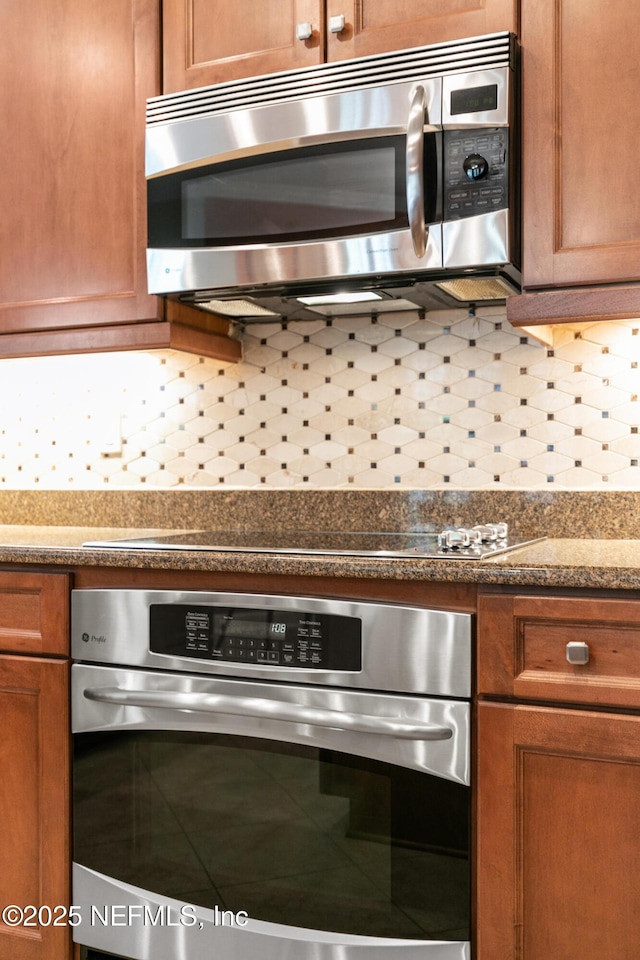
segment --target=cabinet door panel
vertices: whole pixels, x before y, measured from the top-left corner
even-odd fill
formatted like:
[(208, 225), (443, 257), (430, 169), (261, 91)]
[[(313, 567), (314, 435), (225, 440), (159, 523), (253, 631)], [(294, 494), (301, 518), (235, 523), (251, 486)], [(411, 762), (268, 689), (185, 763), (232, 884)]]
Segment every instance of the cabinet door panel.
[(640, 868), (640, 836), (637, 819), (637, 799), (640, 792), (640, 718), (566, 710), (481, 703), (478, 714), (478, 960), (516, 957), (520, 960), (596, 960), (615, 955), (616, 960), (636, 960), (638, 948), (636, 877)]
[(635, 280), (640, 276), (640, 193), (635, 187), (637, 176), (637, 145), (632, 132), (638, 125), (639, 113), (637, 92), (640, 81), (640, 64), (636, 55), (640, 30), (636, 17), (629, 18), (629, 4), (623, 0), (538, 0), (523, 5), (522, 21), (524, 121), (523, 184), (523, 248), (524, 286), (529, 287)]
[(342, 14), (346, 21), (345, 29), (339, 33), (328, 33), (327, 48), (327, 59), (334, 60), (402, 49), (505, 30), (516, 30), (516, 5), (514, 0), (344, 0), (327, 0), (327, 19)]
[[(69, 902), (70, 842), (69, 819), (69, 773), (68, 662), (6, 656), (0, 658), (0, 716), (3, 720), (0, 741), (0, 822), (2, 826), (0, 845), (0, 901), (2, 905), (67, 906)], [(70, 930), (68, 926), (11, 927), (0, 923), (0, 960), (66, 960), (70, 951)]]
[(3, 195), (0, 223), (0, 333), (155, 318), (158, 309), (156, 298), (147, 296), (145, 263), (144, 130), (145, 98), (158, 92), (159, 23), (156, 0), (114, 0), (107, 4), (68, 0), (44, 4), (36, 0), (11, 0), (3, 5), (3, 53), (0, 62), (0, 112), (5, 130), (1, 190)]
[(1, 572), (0, 577), (0, 652), (63, 655), (69, 655), (69, 577), (65, 574)]
[[(171, 92), (262, 74), (317, 64), (324, 58), (324, 0), (271, 0), (256, 5), (255, 0), (163, 0), (164, 48), (164, 92)], [(314, 30), (308, 40), (296, 39), (296, 25), (309, 22)]]

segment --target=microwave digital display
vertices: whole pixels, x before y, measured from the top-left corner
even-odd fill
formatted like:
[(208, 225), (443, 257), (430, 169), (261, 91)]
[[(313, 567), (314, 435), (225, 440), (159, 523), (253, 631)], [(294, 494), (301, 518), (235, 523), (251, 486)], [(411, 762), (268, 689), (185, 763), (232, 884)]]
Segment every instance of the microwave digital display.
[(492, 111), (498, 109), (498, 88), (496, 84), (490, 84), (476, 87), (459, 88), (451, 92), (450, 114), (454, 115)]

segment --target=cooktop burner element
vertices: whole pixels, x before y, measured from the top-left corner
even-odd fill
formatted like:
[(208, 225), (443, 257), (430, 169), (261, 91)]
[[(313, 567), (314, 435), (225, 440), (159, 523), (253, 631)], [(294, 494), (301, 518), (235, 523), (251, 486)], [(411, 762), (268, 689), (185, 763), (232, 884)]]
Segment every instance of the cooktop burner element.
[(86, 542), (85, 547), (109, 548), (227, 552), (253, 552), (347, 556), (482, 560), (545, 539), (544, 537), (525, 539), (509, 537), (507, 523), (488, 523), (468, 528), (456, 527), (437, 528), (398, 533), (390, 532), (295, 531), (233, 530), (198, 531), (133, 539)]

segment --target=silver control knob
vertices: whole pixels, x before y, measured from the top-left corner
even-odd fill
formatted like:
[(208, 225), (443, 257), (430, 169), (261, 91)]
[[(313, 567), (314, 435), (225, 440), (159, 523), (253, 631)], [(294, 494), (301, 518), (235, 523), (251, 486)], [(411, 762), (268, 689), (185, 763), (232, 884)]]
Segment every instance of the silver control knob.
[(484, 542), (506, 539), (508, 534), (508, 525), (505, 523), (491, 523), (474, 526), (473, 530), (479, 532), (481, 540)]
[(454, 548), (467, 547), (470, 542), (469, 536), (467, 531), (463, 529), (448, 529), (441, 532), (438, 536), (438, 546), (447, 549)]
[(502, 540), (507, 538), (508, 534), (508, 524), (503, 522), (504, 523), (498, 523), (488, 524), (488, 526), (496, 530), (497, 539)]
[(472, 544), (477, 544), (482, 542), (482, 536), (479, 530), (475, 528), (465, 530), (469, 538), (469, 542)]

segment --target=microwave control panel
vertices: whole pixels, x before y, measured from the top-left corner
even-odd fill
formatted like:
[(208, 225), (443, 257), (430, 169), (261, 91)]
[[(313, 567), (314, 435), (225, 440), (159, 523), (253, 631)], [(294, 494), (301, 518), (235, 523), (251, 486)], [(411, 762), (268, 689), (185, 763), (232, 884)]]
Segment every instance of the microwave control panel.
[(456, 220), (506, 208), (508, 204), (508, 175), (509, 129), (503, 127), (485, 129), (445, 130), (443, 135), (444, 173), (444, 220)]
[(359, 671), (362, 665), (361, 644), (361, 620), (354, 617), (286, 610), (217, 607), (208, 605), (152, 604), (150, 608), (150, 652), (175, 657), (195, 659), (212, 663), (228, 663), (337, 671)]

